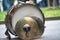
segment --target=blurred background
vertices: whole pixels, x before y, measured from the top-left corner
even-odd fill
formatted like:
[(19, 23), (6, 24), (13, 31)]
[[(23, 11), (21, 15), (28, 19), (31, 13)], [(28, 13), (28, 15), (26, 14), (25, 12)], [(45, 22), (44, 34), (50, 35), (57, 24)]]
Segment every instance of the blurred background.
[[(44, 14), (45, 18), (48, 18), (48, 17), (59, 17), (60, 16), (60, 0), (34, 0), (34, 3), (33, 4), (35, 3), (36, 5), (39, 5), (40, 8)], [(0, 21), (4, 21), (7, 12), (9, 10), (12, 5), (14, 5), (20, 1), (24, 1), (25, 2), (26, 0), (0, 0)], [(27, 1), (29, 1), (27, 0)]]

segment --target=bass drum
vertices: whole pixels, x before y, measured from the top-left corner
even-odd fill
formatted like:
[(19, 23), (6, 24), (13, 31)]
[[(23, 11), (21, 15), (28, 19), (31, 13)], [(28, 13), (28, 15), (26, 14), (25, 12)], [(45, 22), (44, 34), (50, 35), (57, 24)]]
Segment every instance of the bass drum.
[[(35, 5), (32, 5), (32, 4), (22, 4), (22, 5), (17, 4), (19, 5), (13, 6), (10, 8), (10, 10), (7, 12), (6, 19), (5, 18), (6, 26), (8, 30), (10, 31), (10, 33), (12, 33), (13, 35), (18, 35), (16, 34), (15, 27), (18, 21), (21, 20), (22, 18), (24, 18), (24, 17), (29, 17), (35, 20), (38, 25), (41, 25), (42, 24), (43, 26), (42, 27), (43, 28), (43, 31), (41, 30), (42, 31), (42, 34), (44, 32), (44, 23), (45, 23), (45, 19), (43, 14), (39, 7)], [(39, 20), (41, 20), (39, 21)], [(43, 35), (41, 34), (41, 35)], [(37, 19), (38, 18), (38, 19)], [(41, 22), (40, 22), (41, 21)]]

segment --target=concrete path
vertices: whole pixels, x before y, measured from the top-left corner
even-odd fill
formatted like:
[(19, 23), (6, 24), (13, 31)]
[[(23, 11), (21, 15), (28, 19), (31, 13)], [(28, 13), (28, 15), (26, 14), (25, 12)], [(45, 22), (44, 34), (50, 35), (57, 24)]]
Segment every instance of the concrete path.
[[(35, 40), (60, 40), (60, 20), (56, 20), (54, 21), (45, 21), (45, 27), (46, 25), (45, 31), (41, 38)], [(6, 30), (5, 25), (3, 24), (1, 24), (0, 27), (0, 40), (3, 40), (1, 38), (6, 38), (6, 35), (4, 34)], [(11, 35), (11, 37), (15, 38), (14, 37), (16, 36)], [(4, 40), (5, 40), (6, 39), (4, 39)]]

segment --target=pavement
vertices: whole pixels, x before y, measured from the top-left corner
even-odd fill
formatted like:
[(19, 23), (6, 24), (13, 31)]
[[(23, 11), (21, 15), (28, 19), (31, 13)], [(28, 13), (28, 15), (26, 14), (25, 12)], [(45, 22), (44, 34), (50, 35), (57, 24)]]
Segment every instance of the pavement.
[[(34, 40), (60, 40), (60, 20), (53, 20), (49, 21), (45, 21), (45, 27), (46, 25), (45, 30), (42, 36), (40, 37), (42, 38), (36, 39)], [(0, 24), (0, 40), (3, 40), (1, 39), (8, 37), (4, 34), (6, 30), (6, 28), (5, 24)], [(11, 34), (10, 34), (12, 38), (16, 37), (15, 36)], [(8, 39), (3, 39), (6, 40)], [(17, 40), (16, 38), (15, 40)], [(13, 39), (13, 40), (14, 40), (15, 39)]]

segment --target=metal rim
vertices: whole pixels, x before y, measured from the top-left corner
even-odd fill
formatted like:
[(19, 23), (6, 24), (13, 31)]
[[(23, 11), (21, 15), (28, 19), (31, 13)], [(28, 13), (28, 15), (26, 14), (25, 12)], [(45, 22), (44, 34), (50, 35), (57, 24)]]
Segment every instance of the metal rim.
[[(45, 24), (45, 20), (44, 15), (40, 8), (37, 6), (30, 4), (25, 4), (19, 5), (19, 4), (15, 6), (13, 6), (9, 9), (11, 10), (8, 10), (6, 18), (8, 18), (4, 20), (9, 20), (11, 22), (9, 23), (12, 27), (12, 18), (16, 11), (17, 10), (22, 7), (26, 5), (33, 6), (37, 8), (39, 10), (40, 10), (41, 13), (43, 17), (43, 24)], [(13, 31), (15, 32), (14, 29)], [(13, 32), (12, 34), (14, 35)]]

